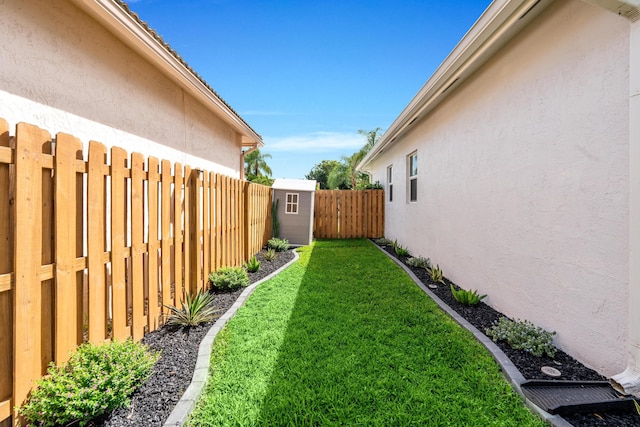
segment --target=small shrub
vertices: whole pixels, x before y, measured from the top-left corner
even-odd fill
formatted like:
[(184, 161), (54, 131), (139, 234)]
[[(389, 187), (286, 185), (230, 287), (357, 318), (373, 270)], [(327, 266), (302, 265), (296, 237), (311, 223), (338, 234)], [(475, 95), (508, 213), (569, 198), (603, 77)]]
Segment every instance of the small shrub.
[(530, 353), (535, 356), (539, 357), (546, 353), (549, 356), (553, 358), (557, 352), (557, 348), (552, 343), (553, 336), (557, 332), (549, 332), (539, 327), (537, 327), (528, 321), (513, 321), (505, 317), (501, 317), (491, 328), (487, 328), (485, 332), (488, 336), (492, 337), (493, 341), (504, 340), (514, 349), (520, 349)]
[(138, 386), (148, 379), (160, 353), (150, 353), (144, 345), (128, 340), (123, 342), (113, 341), (107, 344), (99, 345), (88, 343), (80, 346), (65, 365), (58, 367), (51, 363), (48, 370), (48, 375), (38, 381), (27, 402), (18, 409), (19, 413), (24, 416), (29, 424), (40, 426), (58, 426), (76, 424), (83, 426), (97, 416), (121, 406), (130, 404), (129, 397)]
[(277, 252), (281, 252), (285, 251), (289, 249), (289, 243), (287, 239), (273, 238), (268, 241), (267, 247), (273, 249)]
[(263, 256), (265, 260), (269, 261), (273, 261), (277, 256), (275, 249), (271, 248), (270, 248), (266, 250)]
[(453, 297), (459, 302), (465, 305), (476, 305), (483, 299), (488, 295), (478, 295), (478, 292), (475, 290), (463, 290), (465, 289), (456, 290), (452, 284), (450, 287)]
[(428, 269), (431, 267), (431, 263), (429, 258), (417, 257), (413, 257), (408, 259), (407, 260), (407, 264), (412, 267), (417, 268), (421, 268)]
[(244, 264), (244, 268), (249, 272), (253, 273), (258, 271), (260, 268), (261, 263), (257, 260), (256, 256), (253, 256), (251, 259)]
[(239, 288), (248, 286), (250, 283), (247, 273), (242, 267), (223, 267), (216, 272), (212, 272), (209, 276), (209, 279), (213, 287), (219, 290), (225, 291), (226, 290), (234, 290)]
[(409, 256), (409, 251), (405, 248), (400, 245), (396, 243), (394, 244), (394, 248), (396, 255), (404, 257)]
[(392, 246), (393, 244), (394, 243), (390, 240), (383, 237), (377, 239), (376, 238), (374, 242), (379, 246)]
[(185, 295), (185, 299), (181, 302), (181, 309), (173, 306), (166, 306), (170, 311), (166, 323), (167, 325), (186, 326), (195, 326), (210, 321), (214, 319), (217, 308), (212, 305), (215, 298), (213, 294), (199, 290), (195, 296), (188, 294)]
[(633, 403), (634, 401), (634, 405), (639, 416), (640, 414), (640, 405), (634, 398)]
[(444, 278), (443, 273), (438, 264), (437, 263), (436, 267), (432, 267), (426, 268), (431, 280), (435, 283), (440, 283), (445, 284), (444, 280), (442, 279)]

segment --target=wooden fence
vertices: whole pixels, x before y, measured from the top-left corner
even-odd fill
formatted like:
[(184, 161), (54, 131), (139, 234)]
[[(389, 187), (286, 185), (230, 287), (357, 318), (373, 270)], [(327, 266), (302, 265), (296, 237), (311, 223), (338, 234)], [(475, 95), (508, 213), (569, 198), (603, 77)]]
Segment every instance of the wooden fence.
[(319, 190), (315, 192), (314, 211), (314, 238), (376, 238), (384, 235), (384, 190)]
[(108, 154), (104, 145), (91, 140), (85, 162), (81, 142), (73, 136), (60, 133), (53, 140), (48, 132), (29, 124), (19, 123), (13, 138), (6, 122), (0, 118), (0, 425), (11, 416), (17, 422), (13, 407), (22, 403), (36, 380), (44, 373), (49, 362), (64, 362), (75, 347), (85, 341), (100, 343), (113, 339), (139, 338), (161, 325), (167, 309), (162, 305), (178, 305), (184, 293), (207, 287), (208, 273), (222, 266), (239, 265), (262, 248), (271, 234), (271, 188), (220, 175), (133, 153), (129, 158), (124, 149), (113, 147)]

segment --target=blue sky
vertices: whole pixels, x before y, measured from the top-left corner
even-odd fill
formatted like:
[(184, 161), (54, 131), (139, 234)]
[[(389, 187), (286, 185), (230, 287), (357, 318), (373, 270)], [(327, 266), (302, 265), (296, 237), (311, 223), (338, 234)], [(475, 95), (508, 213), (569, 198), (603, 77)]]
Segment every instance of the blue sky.
[(275, 178), (302, 178), (321, 160), (339, 160), (341, 155), (350, 155), (366, 142), (357, 130), (387, 129), (489, 4), (490, 0), (460, 0), (456, 2), (429, 0), (151, 0), (128, 0), (130, 7), (174, 48), (196, 72), (262, 136), (266, 146), (262, 151), (273, 156), (268, 162)]

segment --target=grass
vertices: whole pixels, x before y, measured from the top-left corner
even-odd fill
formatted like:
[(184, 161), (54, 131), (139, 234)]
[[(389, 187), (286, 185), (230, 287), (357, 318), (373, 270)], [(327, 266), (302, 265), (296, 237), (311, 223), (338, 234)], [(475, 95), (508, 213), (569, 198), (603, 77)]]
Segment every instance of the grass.
[(406, 274), (367, 240), (320, 241), (301, 249), (299, 261), (257, 289), (215, 340), (209, 382), (188, 424), (193, 427), (208, 426), (540, 426), (546, 425), (528, 410), (500, 373), (499, 368), (489, 354), (473, 337), (442, 312), (411, 280)]

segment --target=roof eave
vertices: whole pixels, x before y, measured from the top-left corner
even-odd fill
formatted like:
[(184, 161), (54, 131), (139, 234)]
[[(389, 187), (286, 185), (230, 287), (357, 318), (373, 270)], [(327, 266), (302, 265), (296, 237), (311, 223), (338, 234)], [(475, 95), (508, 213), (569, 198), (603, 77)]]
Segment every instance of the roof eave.
[(210, 109), (218, 114), (242, 136), (243, 144), (259, 147), (264, 146), (261, 136), (257, 133), (210, 88), (205, 83), (201, 78), (180, 60), (159, 40), (159, 36), (152, 35), (146, 27), (119, 4), (112, 0), (71, 0), (77, 5), (100, 23), (128, 46), (154, 65), (175, 82)]
[(357, 170), (366, 170), (370, 163), (397, 140), (402, 135), (410, 130), (413, 124), (423, 119), (458, 86), (469, 77), (493, 55), (548, 6), (554, 0), (495, 0), (485, 11), (405, 108), (366, 156), (357, 166)]

